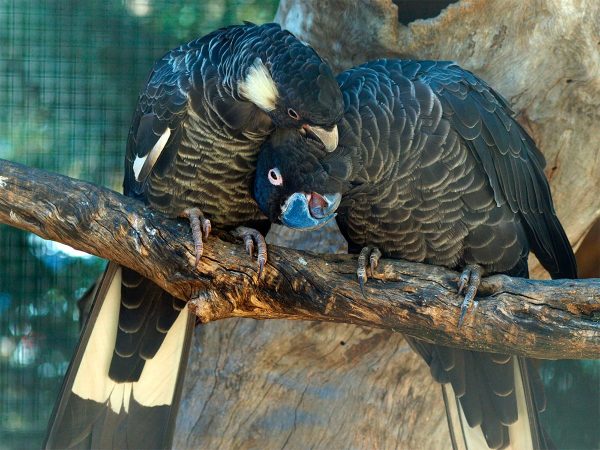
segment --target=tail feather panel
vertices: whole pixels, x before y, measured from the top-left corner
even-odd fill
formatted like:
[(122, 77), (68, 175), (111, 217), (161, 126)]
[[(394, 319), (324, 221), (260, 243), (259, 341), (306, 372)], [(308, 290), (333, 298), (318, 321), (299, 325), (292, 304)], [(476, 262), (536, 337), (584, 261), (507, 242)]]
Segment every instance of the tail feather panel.
[[(542, 448), (539, 439), (540, 434), (539, 431), (540, 428), (538, 416), (538, 412), (535, 408), (531, 398), (531, 390), (529, 387), (529, 378), (525, 367), (526, 361), (521, 358), (515, 357), (514, 372), (515, 391), (519, 415), (517, 419), (509, 428), (510, 442), (513, 449), (529, 448), (538, 449)], [(524, 445), (529, 445), (529, 447), (524, 447)]]
[(543, 449), (549, 447), (543, 428), (539, 424), (538, 412), (542, 409), (537, 407), (543, 404), (543, 387), (531, 360), (514, 356), (485, 353), (435, 345), (406, 336), (406, 340), (430, 367), (432, 375), (442, 386), (451, 436), (454, 448), (467, 450), (496, 448), (505, 449)]
[[(508, 450), (547, 449), (553, 447), (547, 439), (540, 424), (538, 415), (541, 411), (537, 409), (534, 396), (536, 390), (532, 385), (530, 374), (532, 370), (530, 361), (519, 357), (513, 357), (515, 363), (511, 365), (513, 369), (514, 392), (510, 395), (514, 396), (518, 412), (518, 416), (505, 428), (501, 431), (492, 427), (493, 433), (508, 431), (508, 439), (490, 436), (488, 427), (488, 435), (484, 435), (483, 427), (470, 427), (463, 407), (468, 408), (469, 404), (465, 404), (456, 395), (450, 383), (442, 384), (442, 389), (452, 443), (453, 450), (489, 450), (489, 441), (506, 442), (506, 446), (495, 447)], [(484, 422), (486, 414), (484, 410), (483, 417)]]
[[(113, 360), (118, 325), (121, 294), (121, 268), (114, 263), (110, 263), (101, 282), (89, 317), (84, 328), (81, 339), (64, 381), (57, 404), (51, 418), (44, 448), (68, 449), (114, 448), (122, 449), (137, 448), (166, 448), (170, 447), (194, 323), (193, 315), (185, 308), (178, 314), (153, 358), (145, 361), (139, 358)], [(112, 359), (112, 370), (133, 371), (139, 374), (138, 380), (131, 382), (117, 382), (109, 377)], [(138, 362), (131, 367), (126, 365)]]

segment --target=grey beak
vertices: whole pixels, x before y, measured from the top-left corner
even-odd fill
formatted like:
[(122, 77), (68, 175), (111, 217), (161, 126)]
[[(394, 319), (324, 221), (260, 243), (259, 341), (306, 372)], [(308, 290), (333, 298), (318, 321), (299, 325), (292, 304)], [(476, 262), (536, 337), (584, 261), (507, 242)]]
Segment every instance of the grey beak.
[(336, 216), (335, 212), (340, 202), (341, 194), (327, 194), (323, 196), (315, 193), (310, 193), (298, 192), (291, 195), (282, 206), (280, 220), (282, 224), (290, 228), (305, 230), (310, 230), (317, 229), (326, 224)]
[(336, 211), (341, 201), (341, 194), (338, 193), (321, 195), (315, 192), (311, 192), (308, 196), (308, 203), (311, 216), (317, 219), (321, 219), (327, 217)]
[(326, 151), (330, 152), (336, 149), (338, 145), (338, 130), (337, 125), (334, 125), (332, 129), (328, 130), (324, 128), (315, 126), (305, 125), (304, 124), (303, 128), (314, 137), (320, 141), (325, 147)]

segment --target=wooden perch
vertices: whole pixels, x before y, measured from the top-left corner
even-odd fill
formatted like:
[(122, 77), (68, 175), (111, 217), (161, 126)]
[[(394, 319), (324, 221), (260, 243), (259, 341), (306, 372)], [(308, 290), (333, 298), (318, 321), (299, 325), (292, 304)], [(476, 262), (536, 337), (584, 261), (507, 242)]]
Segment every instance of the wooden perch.
[(485, 279), (480, 289), (478, 310), (458, 329), (457, 324), (462, 299), (456, 293), (456, 273), (439, 267), (400, 261), (383, 260), (378, 271), (366, 286), (366, 298), (362, 295), (356, 280), (356, 258), (350, 255), (316, 257), (306, 253), (271, 246), (267, 265), (262, 279), (258, 281), (256, 261), (245, 253), (243, 246), (213, 237), (209, 238), (198, 271), (194, 267), (193, 246), (187, 222), (170, 219), (133, 200), (108, 189), (0, 159), (0, 222), (30, 231), (44, 238), (61, 242), (136, 270), (179, 298), (191, 300), (202, 323), (235, 316), (263, 319), (278, 318), (352, 323), (393, 330), (437, 343), (479, 350), (516, 354), (538, 358), (600, 358), (600, 279), (539, 281), (496, 276)]

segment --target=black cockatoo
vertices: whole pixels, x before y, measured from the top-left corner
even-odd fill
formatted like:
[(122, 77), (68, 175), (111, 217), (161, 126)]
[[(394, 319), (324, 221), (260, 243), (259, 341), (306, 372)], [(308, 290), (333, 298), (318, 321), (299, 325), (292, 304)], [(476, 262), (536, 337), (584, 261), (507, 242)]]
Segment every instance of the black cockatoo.
[[(207, 235), (212, 224), (225, 229), (268, 223), (251, 197), (251, 182), (260, 145), (275, 128), (290, 129), (330, 151), (337, 146), (337, 123), (343, 113), (341, 93), (330, 68), (311, 48), (274, 23), (260, 26), (247, 23), (218, 30), (169, 52), (156, 63), (140, 96), (129, 135), (125, 163), (124, 192), (173, 217), (187, 216), (191, 222), (198, 260), (202, 253), (202, 234)], [(111, 263), (101, 282), (93, 308), (67, 375), (50, 424), (45, 447), (53, 448), (165, 448), (170, 446), (193, 325), (193, 320), (184, 302), (172, 297), (150, 281), (130, 270)], [(242, 228), (238, 233), (246, 239), (258, 239), (259, 247), (265, 244), (259, 232)], [(259, 252), (259, 263), (264, 264), (264, 252)]]
[[(337, 77), (344, 99), (345, 114), (339, 125), (339, 148), (328, 154), (300, 136), (280, 133), (264, 144), (257, 166), (254, 195), (264, 213), (273, 221), (300, 228), (317, 226), (335, 217), (336, 201), (326, 201), (341, 193), (342, 199), (337, 210), (337, 222), (352, 251), (360, 252), (358, 274), (361, 283), (366, 280), (366, 260), (375, 270), (380, 256), (430, 263), (462, 271), (458, 290), (466, 292), (463, 313), (475, 295), (482, 274), (504, 274), (528, 277), (527, 255), (532, 250), (553, 278), (576, 278), (576, 266), (572, 249), (553, 207), (549, 186), (542, 170), (546, 162), (530, 137), (518, 123), (506, 101), (482, 80), (451, 62), (378, 60), (347, 71)], [(408, 337), (409, 344), (425, 359), (435, 379), (443, 385), (455, 448), (545, 448), (547, 443), (536, 414), (544, 407), (543, 390), (536, 369), (524, 358), (437, 346)]]

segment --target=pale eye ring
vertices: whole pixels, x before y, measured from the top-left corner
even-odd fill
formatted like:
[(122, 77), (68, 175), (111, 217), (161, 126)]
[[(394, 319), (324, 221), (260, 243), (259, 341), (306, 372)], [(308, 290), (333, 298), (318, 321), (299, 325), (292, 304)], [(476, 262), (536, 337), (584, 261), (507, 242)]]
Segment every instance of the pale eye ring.
[(276, 186), (279, 186), (283, 184), (283, 179), (281, 174), (278, 168), (273, 168), (269, 170), (268, 174), (268, 178), (270, 183)]
[(299, 120), (300, 118), (299, 114), (293, 109), (292, 108), (288, 108), (287, 112), (290, 117), (295, 120)]

